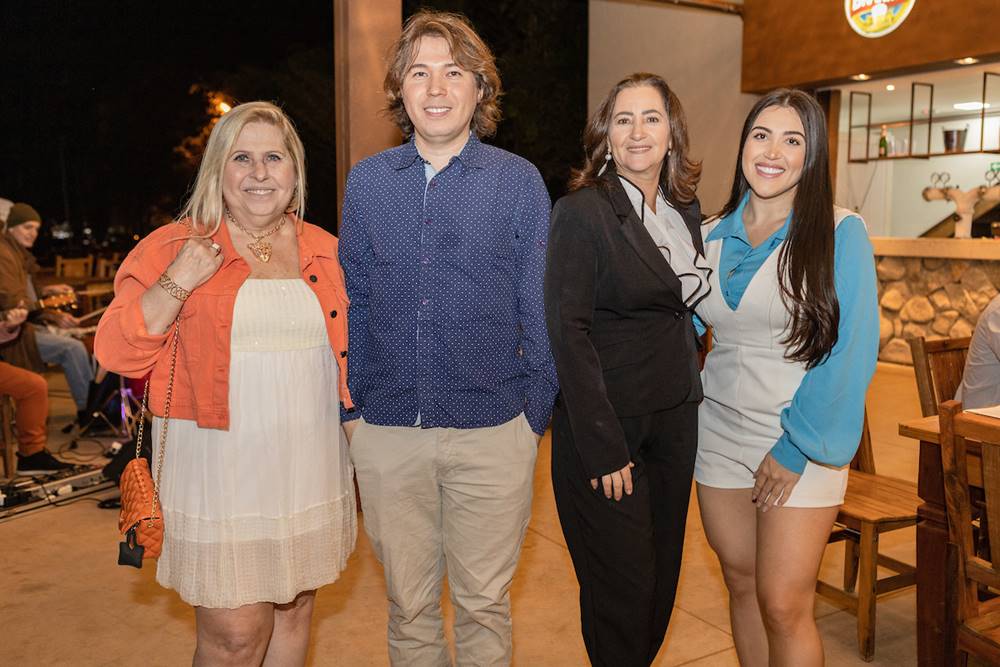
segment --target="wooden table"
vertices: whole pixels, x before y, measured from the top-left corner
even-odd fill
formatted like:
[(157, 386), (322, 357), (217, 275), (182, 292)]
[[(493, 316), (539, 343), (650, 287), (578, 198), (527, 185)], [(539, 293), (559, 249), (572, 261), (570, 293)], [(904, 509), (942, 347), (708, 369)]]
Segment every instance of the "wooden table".
[[(922, 667), (936, 667), (953, 664), (956, 652), (956, 629), (957, 609), (947, 601), (946, 582), (956, 577), (958, 572), (949, 569), (947, 560), (948, 528), (942, 468), (940, 456), (938, 416), (937, 415), (899, 423), (899, 435), (919, 440), (918, 494), (924, 502), (919, 506), (916, 534), (917, 640), (918, 664)], [(970, 486), (982, 488), (981, 458), (979, 444), (969, 441), (967, 459)], [(995, 424), (997, 420), (983, 417)]]

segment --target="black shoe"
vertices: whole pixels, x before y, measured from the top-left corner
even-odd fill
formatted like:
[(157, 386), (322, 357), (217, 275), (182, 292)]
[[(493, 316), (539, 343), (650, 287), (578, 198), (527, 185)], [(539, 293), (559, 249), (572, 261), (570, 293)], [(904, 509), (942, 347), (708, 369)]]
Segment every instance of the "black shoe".
[(17, 452), (17, 473), (23, 475), (35, 475), (50, 474), (74, 468), (74, 465), (60, 461), (54, 458), (47, 450), (43, 449), (35, 454), (24, 456)]

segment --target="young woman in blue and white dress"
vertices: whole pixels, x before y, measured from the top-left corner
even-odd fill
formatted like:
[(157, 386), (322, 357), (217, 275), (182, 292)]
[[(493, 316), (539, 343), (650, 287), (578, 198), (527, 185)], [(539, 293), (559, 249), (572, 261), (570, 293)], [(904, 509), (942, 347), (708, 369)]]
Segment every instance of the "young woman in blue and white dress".
[(702, 227), (707, 258), (713, 269), (710, 295), (696, 307), (700, 320), (713, 328), (713, 346), (703, 369), (704, 399), (699, 412), (699, 441), (695, 475), (701, 513), (708, 540), (719, 557), (730, 596), (731, 619), (738, 656), (743, 666), (786, 665), (801, 667), (823, 664), (823, 648), (813, 616), (814, 588), (822, 555), (847, 484), (847, 466), (857, 450), (863, 424), (865, 392), (874, 372), (878, 350), (878, 312), (873, 251), (862, 219), (833, 205), (824, 113), (815, 100), (799, 90), (777, 90), (761, 98), (745, 121), (731, 197), (719, 216)]

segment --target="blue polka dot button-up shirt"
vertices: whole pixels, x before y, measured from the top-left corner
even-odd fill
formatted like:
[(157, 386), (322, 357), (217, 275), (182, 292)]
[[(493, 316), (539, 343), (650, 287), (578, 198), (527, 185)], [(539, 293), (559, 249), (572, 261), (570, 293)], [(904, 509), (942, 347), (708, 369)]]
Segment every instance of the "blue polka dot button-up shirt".
[(339, 247), (349, 299), (348, 383), (356, 409), (341, 415), (346, 421), (362, 415), (367, 422), (382, 425), (469, 428), (496, 426), (524, 413), (534, 432), (544, 433), (558, 387), (545, 326), (542, 288), (551, 200), (537, 170), (529, 161), (470, 137), (462, 152), (429, 179), (413, 141), (363, 160), (351, 170), (346, 187)]

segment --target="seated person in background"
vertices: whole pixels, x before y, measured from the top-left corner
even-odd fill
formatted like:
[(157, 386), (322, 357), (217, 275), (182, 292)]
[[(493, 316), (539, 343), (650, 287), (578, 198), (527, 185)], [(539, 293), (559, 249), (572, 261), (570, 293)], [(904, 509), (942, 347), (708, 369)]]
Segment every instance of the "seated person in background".
[[(15, 286), (28, 302), (36, 301), (39, 295), (34, 282), (34, 275), (40, 267), (30, 251), (37, 238), (41, 225), (41, 216), (29, 204), (17, 203), (12, 206), (8, 215), (0, 256), (0, 291), (10, 294)], [(95, 376), (90, 356), (83, 343), (76, 339), (51, 333), (43, 328), (29, 325), (24, 328), (33, 328), (37, 355), (46, 363), (61, 365), (78, 411), (77, 423), (84, 427), (90, 420), (87, 409), (89, 393)], [(79, 327), (79, 320), (68, 313), (46, 309), (38, 316), (39, 321), (52, 323), (62, 328)], [(42, 290), (42, 296), (72, 289), (66, 285), (50, 285)], [(7, 361), (34, 370), (15, 361)]]
[(978, 320), (967, 355), (962, 381), (954, 399), (962, 402), (965, 409), (986, 407), (1000, 404), (1000, 296), (996, 296), (982, 312)]
[[(47, 440), (46, 419), (48, 412), (47, 383), (41, 375), (0, 361), (0, 394), (10, 395), (16, 402), (17, 439), (18, 443), (17, 464), (18, 474), (27, 475), (48, 474), (72, 468), (71, 464), (58, 461), (46, 449)], [(0, 320), (0, 344), (7, 343), (18, 337), (21, 325), (27, 317), (27, 311), (21, 307), (6, 312)]]

